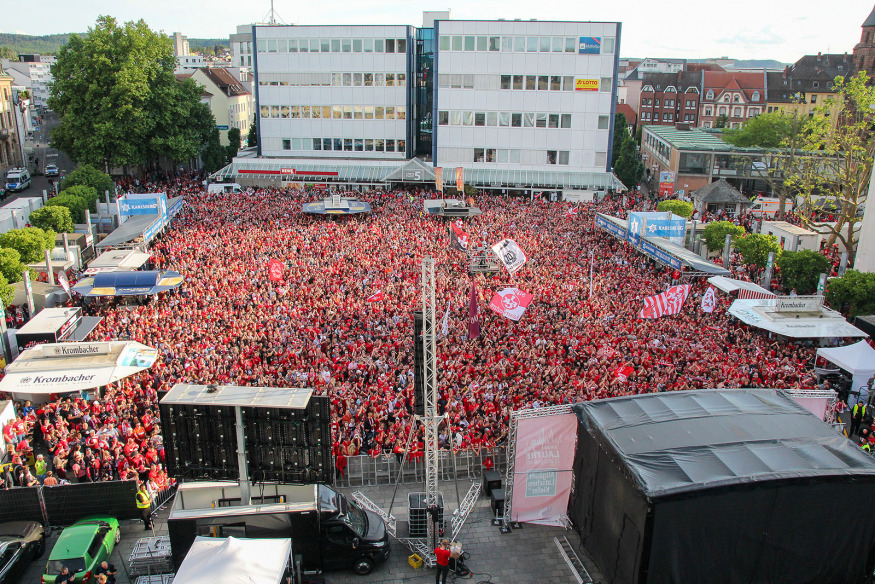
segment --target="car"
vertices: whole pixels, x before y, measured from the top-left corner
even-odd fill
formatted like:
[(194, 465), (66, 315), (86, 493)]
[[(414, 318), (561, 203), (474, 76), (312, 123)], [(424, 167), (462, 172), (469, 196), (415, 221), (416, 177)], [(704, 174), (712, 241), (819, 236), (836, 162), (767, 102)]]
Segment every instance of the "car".
[(54, 584), (56, 577), (65, 565), (75, 576), (74, 583), (79, 584), (87, 584), (95, 578), (95, 571), (103, 560), (107, 560), (121, 537), (118, 520), (108, 516), (89, 516), (64, 529), (53, 547), (46, 565), (45, 573), (40, 581), (44, 584)]
[(40, 523), (32, 521), (14, 521), (0, 524), (0, 584), (10, 584), (20, 580), (29, 563), (33, 560), (43, 555), (46, 547), (45, 531)]
[(45, 177), (57, 176), (59, 175), (59, 171), (58, 167), (54, 164), (48, 164), (45, 168)]

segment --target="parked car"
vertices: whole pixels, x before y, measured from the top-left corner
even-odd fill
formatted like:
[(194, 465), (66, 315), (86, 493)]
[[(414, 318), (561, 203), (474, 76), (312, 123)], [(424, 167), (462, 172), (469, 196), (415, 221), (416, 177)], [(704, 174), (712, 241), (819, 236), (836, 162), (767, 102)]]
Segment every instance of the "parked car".
[(43, 584), (54, 584), (56, 577), (65, 565), (75, 576), (75, 584), (86, 584), (92, 581), (96, 569), (102, 561), (107, 560), (120, 539), (120, 532), (118, 520), (107, 516), (90, 516), (79, 521), (63, 530), (52, 550), (43, 576), (41, 580)]
[(59, 171), (58, 167), (54, 164), (48, 164), (45, 168), (45, 177), (59, 176)]
[(43, 527), (40, 523), (31, 521), (14, 521), (0, 524), (0, 584), (10, 584), (19, 581), (30, 562), (43, 554), (46, 546), (45, 535)]

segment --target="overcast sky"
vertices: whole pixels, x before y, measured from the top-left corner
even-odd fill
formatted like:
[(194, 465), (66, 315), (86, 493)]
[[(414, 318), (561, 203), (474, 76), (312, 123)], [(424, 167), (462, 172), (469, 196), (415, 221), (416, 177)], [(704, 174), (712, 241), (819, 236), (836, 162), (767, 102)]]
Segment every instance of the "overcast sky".
[[(739, 59), (770, 58), (792, 63), (803, 55), (821, 52), (850, 53), (860, 38), (861, 25), (873, 8), (873, 0), (742, 0), (721, 4), (688, 0), (663, 0), (655, 2), (643, 0), (607, 1), (555, 0), (545, 3), (528, 0), (469, 0), (456, 6), (413, 0), (333, 0), (317, 2), (275, 0), (276, 12), (283, 22), (306, 25), (327, 24), (406, 24), (421, 26), (421, 11), (451, 9), (453, 19), (536, 18), (540, 20), (622, 21), (621, 57), (656, 57), (701, 58), (726, 56)], [(227, 38), (239, 24), (263, 21), (270, 9), (270, 0), (43, 0), (38, 3), (17, 3), (17, 8), (1, 10), (0, 31), (38, 35), (86, 31), (100, 14), (109, 14), (121, 21), (145, 19), (149, 26), (169, 34), (178, 31), (192, 38)], [(4, 4), (13, 4), (14, 0), (3, 0)]]

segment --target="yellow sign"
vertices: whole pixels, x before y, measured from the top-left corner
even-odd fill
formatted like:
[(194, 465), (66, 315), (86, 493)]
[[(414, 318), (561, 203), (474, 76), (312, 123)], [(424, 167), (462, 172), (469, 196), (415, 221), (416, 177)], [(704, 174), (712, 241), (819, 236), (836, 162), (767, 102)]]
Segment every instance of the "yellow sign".
[(575, 80), (575, 91), (598, 91), (599, 87), (599, 79), (585, 79), (579, 78)]
[(436, 167), (434, 170), (435, 174), (435, 178), (436, 190), (443, 193), (443, 167)]

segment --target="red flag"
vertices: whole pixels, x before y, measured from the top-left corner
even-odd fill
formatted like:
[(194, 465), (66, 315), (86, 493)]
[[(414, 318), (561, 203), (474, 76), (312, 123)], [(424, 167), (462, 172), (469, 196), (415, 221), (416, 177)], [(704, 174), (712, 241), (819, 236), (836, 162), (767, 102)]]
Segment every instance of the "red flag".
[(524, 292), (516, 288), (509, 287), (502, 290), (495, 294), (488, 307), (495, 312), (515, 321), (519, 321), (528, 306), (533, 299), (533, 295)]
[(269, 279), (272, 281), (283, 281), (283, 263), (276, 259), (272, 259), (269, 263), (268, 269), (269, 273)]
[(565, 215), (568, 216), (577, 216), (578, 212), (578, 211), (577, 207), (572, 207), (567, 210)]
[(618, 380), (625, 382), (628, 378), (635, 370), (630, 366), (626, 365), (620, 367), (615, 371), (615, 375)]
[(463, 251), (467, 250), (469, 242), (469, 235), (462, 230), (458, 224), (454, 222), (455, 223), (451, 223), (451, 246)]
[(713, 312), (716, 305), (716, 298), (715, 289), (713, 286), (709, 286), (709, 287), (702, 299), (701, 303), (701, 307), (704, 312), (709, 313)]
[(480, 334), (480, 326), (478, 314), (478, 303), (477, 299), (476, 286), (474, 282), (472, 283), (469, 301), (468, 335), (470, 340), (478, 338)]
[(366, 301), (370, 303), (382, 301), (384, 297), (382, 292), (383, 291), (379, 290), (368, 297), (367, 297)]
[(658, 318), (664, 315), (670, 315), (677, 314), (681, 309), (689, 293), (691, 286), (690, 284), (671, 286), (664, 292), (657, 295), (644, 298), (644, 307), (639, 314), (639, 318), (645, 319), (654, 318)]

